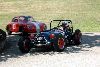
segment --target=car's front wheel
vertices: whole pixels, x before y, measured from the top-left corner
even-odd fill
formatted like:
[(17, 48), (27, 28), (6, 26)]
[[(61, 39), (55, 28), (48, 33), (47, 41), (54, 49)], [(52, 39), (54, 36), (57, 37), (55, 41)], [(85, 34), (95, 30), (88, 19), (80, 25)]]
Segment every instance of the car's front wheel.
[(65, 48), (65, 42), (64, 38), (59, 38), (55, 41), (54, 46), (54, 50), (58, 52), (60, 52), (64, 50)]
[(18, 44), (19, 50), (23, 53), (28, 53), (30, 50), (31, 49), (30, 44), (30, 39), (29, 38), (21, 37), (19, 40)]

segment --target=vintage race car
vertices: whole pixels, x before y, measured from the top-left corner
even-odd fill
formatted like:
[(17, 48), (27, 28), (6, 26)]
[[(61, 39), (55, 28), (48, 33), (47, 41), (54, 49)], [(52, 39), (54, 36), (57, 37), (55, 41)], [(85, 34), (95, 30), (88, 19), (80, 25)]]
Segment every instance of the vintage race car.
[[(31, 48), (36, 47), (43, 47), (44, 46), (45, 47), (46, 46), (46, 48), (44, 48), (45, 49), (47, 48), (48, 50), (50, 48), (55, 49), (53, 50), (60, 52), (58, 51), (63, 51), (67, 45), (72, 44), (74, 44), (79, 45), (81, 42), (81, 31), (78, 29), (74, 31), (76, 32), (73, 32), (73, 30), (72, 21), (70, 20), (54, 20), (50, 22), (50, 30), (46, 30), (37, 34), (31, 34), (28, 36), (22, 36), (19, 40), (18, 44), (20, 51), (24, 53), (29, 52)], [(52, 27), (55, 22), (57, 25), (58, 26), (56, 26), (52, 28)]]
[(25, 33), (38, 33), (46, 30), (47, 27), (45, 23), (39, 22), (34, 20), (33, 17), (29, 16), (16, 16), (18, 17), (14, 17), (12, 20), (6, 27), (7, 32), (9, 35), (13, 33), (13, 32), (16, 33), (20, 33), (18, 32)]
[(0, 52), (4, 49), (5, 45), (6, 37), (6, 32), (4, 32), (4, 31), (0, 29)]

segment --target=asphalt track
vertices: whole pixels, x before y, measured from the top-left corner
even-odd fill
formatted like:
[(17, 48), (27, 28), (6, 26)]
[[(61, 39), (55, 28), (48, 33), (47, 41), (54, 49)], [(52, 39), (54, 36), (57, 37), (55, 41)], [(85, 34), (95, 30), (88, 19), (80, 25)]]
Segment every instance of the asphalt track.
[(100, 33), (85, 32), (84, 34), (83, 32), (82, 41), (82, 45), (78, 46), (72, 46), (68, 47), (62, 52), (61, 52), (45, 51), (37, 49), (33, 49), (27, 54), (22, 54), (19, 50), (17, 46), (17, 43), (19, 38), (18, 37), (16, 38), (15, 36), (11, 36), (9, 37), (8, 35), (7, 43), (7, 47), (6, 47), (7, 49), (1, 54), (0, 55), (0, 67), (100, 67), (100, 62), (99, 64), (100, 60)]

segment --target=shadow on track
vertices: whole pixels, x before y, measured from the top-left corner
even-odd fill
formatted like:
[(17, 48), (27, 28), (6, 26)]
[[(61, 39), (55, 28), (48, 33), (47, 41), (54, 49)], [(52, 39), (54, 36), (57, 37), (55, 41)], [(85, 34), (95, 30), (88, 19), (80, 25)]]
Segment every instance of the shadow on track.
[[(30, 51), (31, 52), (27, 54), (34, 56), (43, 54), (41, 55), (52, 55), (50, 56), (57, 54), (62, 54), (77, 53), (81, 53), (81, 51), (89, 51), (89, 49), (81, 49), (84, 48), (91, 48), (95, 46), (98, 46), (99, 48), (100, 44), (100, 34), (98, 35), (93, 34), (95, 33), (84, 33), (82, 39), (82, 45), (78, 46), (72, 46), (68, 47), (62, 52), (55, 52), (51, 50), (45, 51), (47, 50), (39, 49), (33, 49)], [(21, 58), (19, 57), (25, 55), (26, 54), (22, 54), (19, 50), (17, 46), (17, 45), (19, 38), (18, 36), (11, 36), (7, 38), (6, 50), (0, 54), (0, 63), (2, 61), (6, 61), (10, 58)]]
[(3, 61), (5, 61), (9, 58), (17, 58), (22, 55), (18, 49), (16, 43), (17, 45), (18, 39), (18, 37), (16, 36), (11, 36), (9, 37), (8, 35), (7, 40), (5, 49), (0, 55), (0, 62)]

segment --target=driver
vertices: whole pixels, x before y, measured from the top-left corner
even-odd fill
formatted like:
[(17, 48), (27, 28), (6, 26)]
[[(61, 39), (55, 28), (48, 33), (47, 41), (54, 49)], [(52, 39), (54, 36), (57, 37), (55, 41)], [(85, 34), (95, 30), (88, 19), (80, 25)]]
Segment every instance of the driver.
[(62, 21), (62, 25), (61, 23), (59, 30), (60, 29), (65, 31), (69, 29), (69, 27), (68, 22), (64, 21)]

